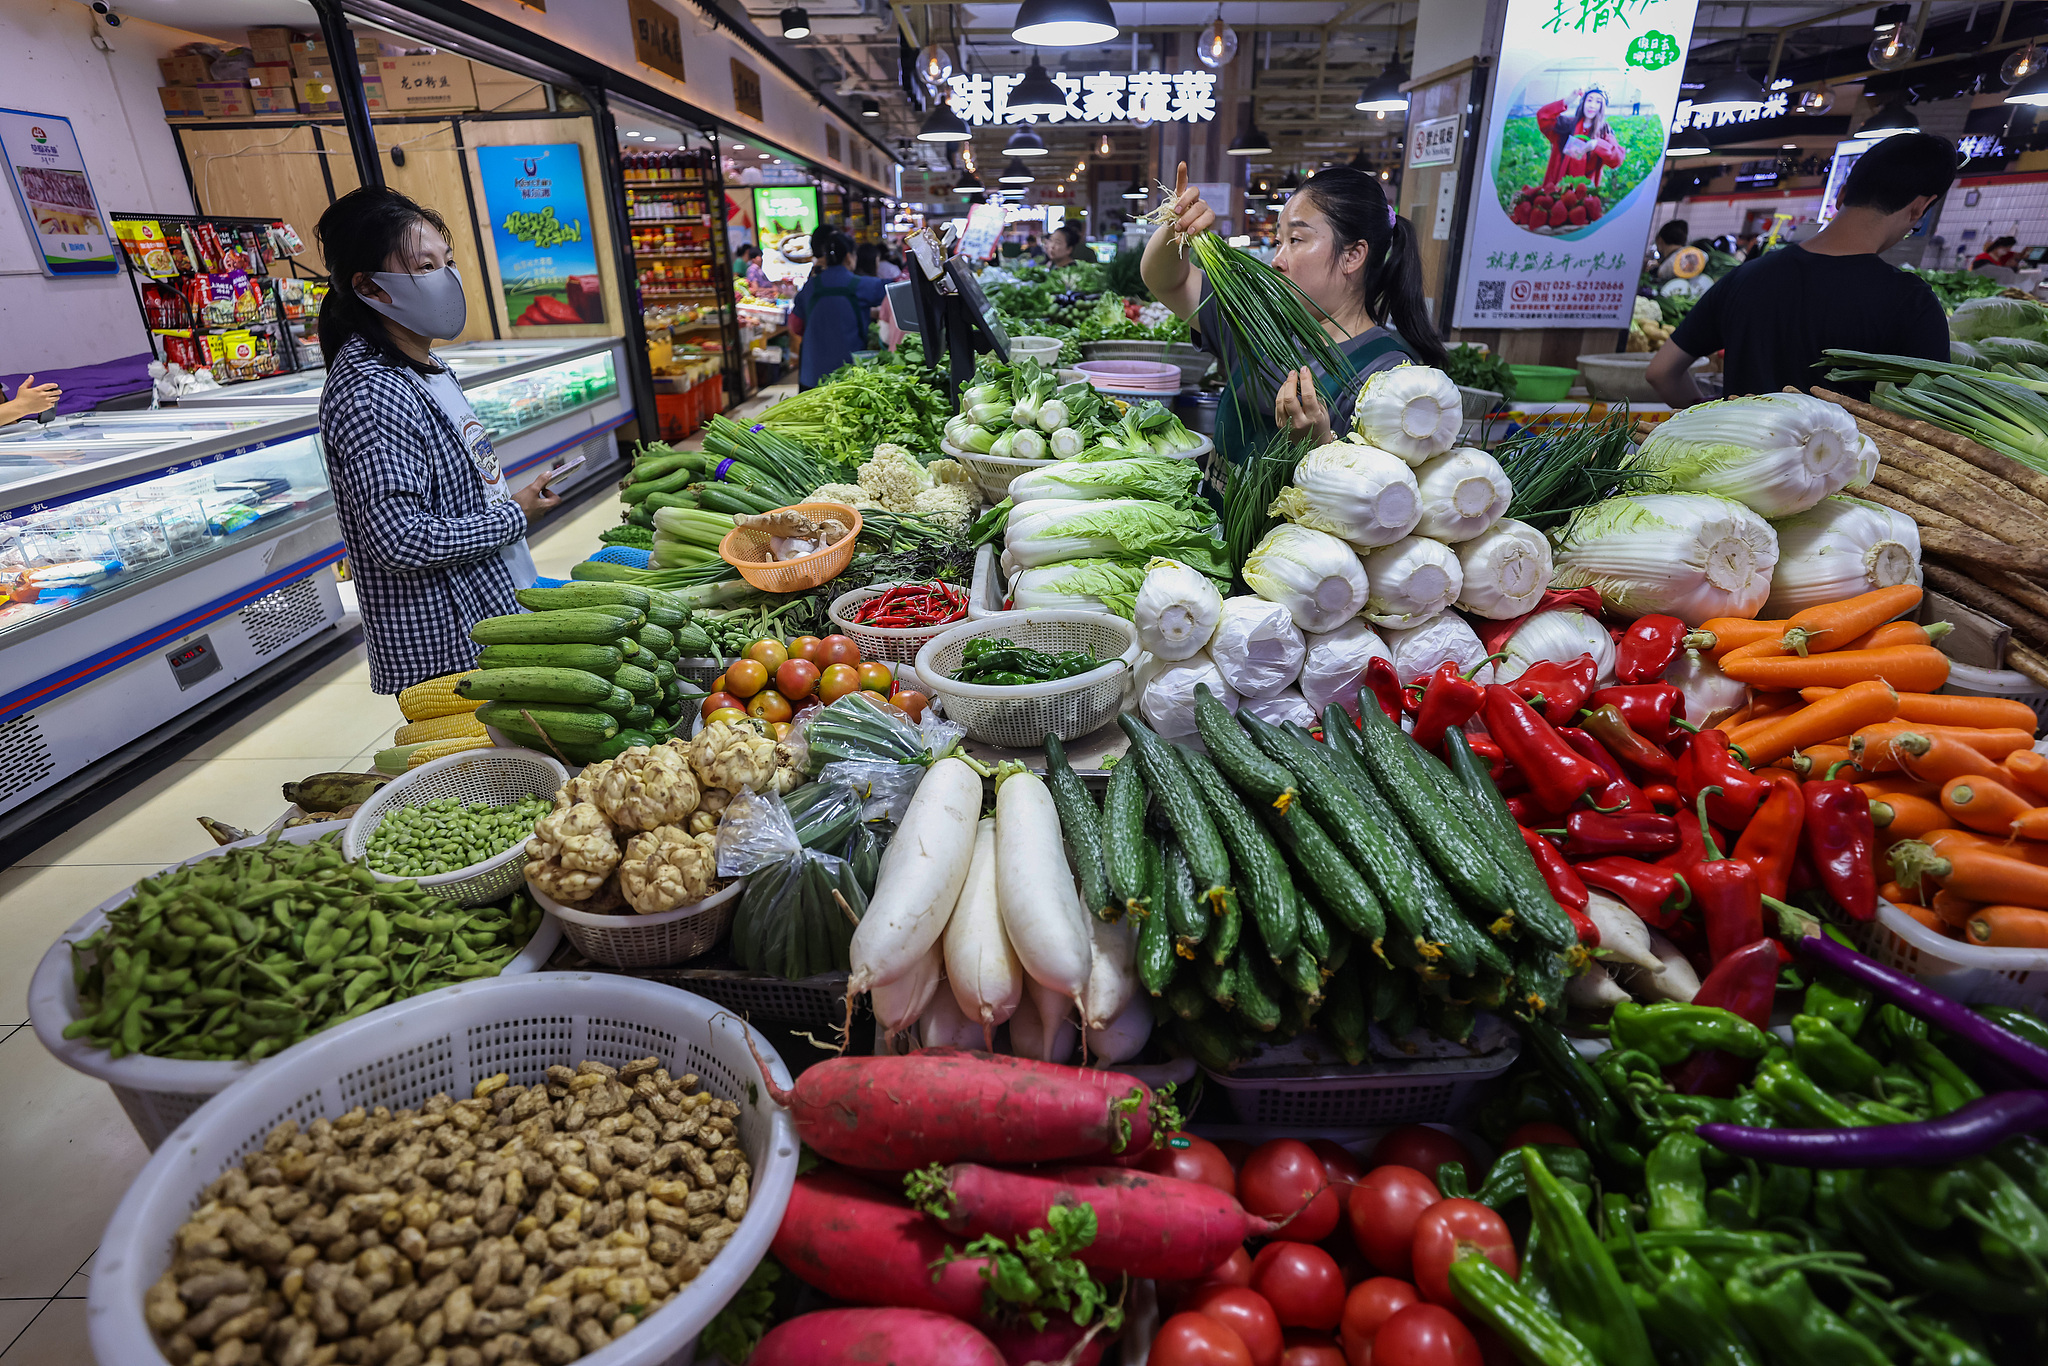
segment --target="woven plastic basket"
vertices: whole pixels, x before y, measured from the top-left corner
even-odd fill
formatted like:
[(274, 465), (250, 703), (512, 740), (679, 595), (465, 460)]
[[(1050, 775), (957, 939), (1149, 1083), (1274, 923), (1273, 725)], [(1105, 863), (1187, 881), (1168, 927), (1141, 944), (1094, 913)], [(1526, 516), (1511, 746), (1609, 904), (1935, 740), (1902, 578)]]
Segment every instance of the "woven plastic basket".
[[(370, 839), (387, 814), (396, 807), (416, 807), (441, 798), (453, 798), (464, 804), (502, 806), (530, 796), (549, 798), (567, 781), (567, 769), (551, 756), (525, 748), (492, 748), (458, 752), (430, 762), (383, 786), (351, 819), (343, 838), (343, 854), (352, 862), (362, 862)], [(504, 898), (523, 884), (524, 843), (523, 839), (488, 860), (450, 873), (417, 879), (419, 886), (463, 905), (478, 905)], [(396, 882), (408, 880), (370, 869), (380, 881)]]
[[(133, 1055), (117, 1060), (84, 1039), (64, 1040), (62, 1030), (80, 1015), (69, 944), (95, 934), (106, 922), (108, 913), (132, 897), (132, 886), (103, 901), (66, 931), (45, 954), (32, 977), (29, 998), (32, 1026), (40, 1042), (59, 1062), (108, 1084), (146, 1146), (154, 1149), (203, 1104), (253, 1069), (249, 1063), (184, 1060)], [(528, 943), (501, 971), (501, 977), (535, 973), (548, 961), (561, 939), (561, 925), (545, 915)], [(299, 845), (340, 831), (338, 823), (284, 829), (278, 838)], [(263, 836), (211, 850), (175, 866), (187, 866), (235, 849), (261, 844)]]
[(977, 454), (960, 448), (942, 438), (941, 445), (943, 454), (961, 462), (972, 474), (985, 500), (990, 503), (998, 503), (1008, 496), (1009, 485), (1015, 477), (1031, 470), (1055, 463), (1052, 458), (1028, 459)]
[(530, 893), (549, 913), (578, 952), (593, 961), (620, 968), (673, 966), (709, 952), (729, 930), (739, 895), (747, 882), (743, 877), (701, 901), (669, 911), (640, 916), (628, 910), (614, 914), (589, 912), (560, 902), (528, 884)]
[(837, 543), (787, 561), (769, 561), (770, 537), (766, 532), (750, 527), (737, 527), (723, 537), (718, 552), (750, 585), (767, 592), (790, 593), (813, 589), (842, 573), (851, 561), (862, 526), (861, 514), (849, 505), (832, 502), (801, 503), (778, 511), (796, 511), (817, 520), (833, 518), (852, 528), (850, 534)]
[(1953, 694), (2003, 698), (2021, 701), (2033, 709), (2044, 725), (2048, 725), (2048, 691), (2027, 676), (2016, 671), (1987, 669), (1951, 661), (1949, 677), (1942, 691)]
[[(908, 664), (914, 662), (922, 646), (956, 624), (951, 622), (932, 626), (909, 628), (888, 628), (866, 625), (854, 620), (850, 613), (859, 605), (900, 585), (900, 581), (887, 581), (850, 591), (836, 598), (828, 609), (828, 615), (837, 628), (857, 643), (863, 660), (876, 660)], [(961, 594), (963, 612), (969, 595), (958, 585), (947, 585)]]
[(752, 1170), (749, 1206), (731, 1240), (698, 1276), (630, 1332), (578, 1360), (590, 1366), (675, 1366), (692, 1361), (698, 1335), (759, 1265), (782, 1218), (793, 1184), (800, 1147), (787, 1115), (769, 1100), (756, 1049), (778, 1086), (790, 1084), (788, 1071), (767, 1041), (717, 1004), (672, 988), (611, 975), (555, 973), (455, 986), (373, 1013), (315, 1037), (266, 1062), (188, 1121), (139, 1173), (112, 1217), (92, 1279), (87, 1321), (94, 1358), (111, 1366), (156, 1366), (164, 1361), (143, 1318), (144, 1293), (167, 1266), (175, 1231), (194, 1209), (201, 1190), (253, 1148), (280, 1122), (337, 1118), (357, 1105), (415, 1109), (438, 1093), (466, 1098), (479, 1080), (503, 1072), (522, 1085), (539, 1083), (546, 1067), (595, 1060), (617, 1066), (646, 1056), (658, 1056), (673, 1074), (695, 1073), (708, 1093), (738, 1105), (737, 1134)]
[(682, 968), (647, 971), (647, 978), (702, 995), (746, 1016), (837, 1029), (845, 1019), (845, 998), (849, 973), (837, 972), (793, 980), (729, 969)]
[(1209, 1082), (1224, 1090), (1241, 1123), (1287, 1132), (1388, 1124), (1443, 1122), (1461, 1116), (1469, 1107), (1482, 1085), (1506, 1073), (1520, 1052), (1514, 1045), (1476, 1058), (1450, 1058), (1337, 1067), (1316, 1075), (1299, 1075), (1296, 1068), (1281, 1076), (1236, 1075), (1204, 1070)]
[(1890, 903), (1881, 902), (1877, 918), (1851, 932), (1860, 934), (1860, 949), (1874, 960), (1911, 975), (1927, 987), (1966, 1004), (1993, 1004), (2019, 1007), (2038, 1014), (2048, 1005), (2048, 949), (1980, 946), (1950, 939), (1924, 926)]
[[(942, 701), (946, 717), (962, 725), (971, 739), (1004, 748), (1038, 749), (1049, 732), (1066, 741), (1091, 733), (1114, 718), (1121, 705), (1139, 649), (1134, 626), (1115, 615), (1072, 611), (1028, 611), (957, 624), (922, 648), (914, 665), (928, 693)], [(951, 675), (960, 667), (968, 641), (988, 637), (1005, 637), (1020, 646), (1047, 651), (1092, 649), (1106, 664), (1073, 678), (1016, 686), (987, 686), (955, 682)]]

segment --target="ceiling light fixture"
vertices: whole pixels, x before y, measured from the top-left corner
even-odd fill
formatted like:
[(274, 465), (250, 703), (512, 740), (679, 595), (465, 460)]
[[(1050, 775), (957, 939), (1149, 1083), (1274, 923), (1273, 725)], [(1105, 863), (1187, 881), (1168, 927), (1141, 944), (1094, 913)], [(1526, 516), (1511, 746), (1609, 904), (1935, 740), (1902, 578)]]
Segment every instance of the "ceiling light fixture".
[(1106, 42), (1116, 37), (1119, 32), (1110, 0), (1025, 0), (1018, 9), (1012, 35), (1017, 41), (1035, 46), (1074, 47)]
[(807, 11), (803, 7), (792, 6), (780, 10), (780, 20), (782, 35), (785, 39), (798, 40), (810, 36), (811, 26)]
[(1106, 157), (1112, 154), (1112, 146), (1109, 136), (1105, 131), (1099, 139), (1096, 149), (1098, 155)]
[(1198, 40), (1196, 56), (1202, 64), (1213, 69), (1227, 65), (1233, 58), (1239, 47), (1239, 35), (1223, 20), (1220, 1), (1211, 24), (1204, 29)]
[(1006, 142), (1004, 152), (1011, 157), (1035, 157), (1049, 155), (1049, 149), (1040, 134), (1026, 126), (1015, 131)]
[(2024, 77), (2014, 85), (2004, 98), (2004, 102), (2009, 104), (2039, 106), (2048, 104), (2048, 67), (2043, 67)]
[(859, 111), (860, 115), (865, 118), (877, 118), (881, 115), (878, 101), (871, 97), (863, 97), (860, 102)]
[(1688, 128), (1670, 139), (1665, 152), (1666, 158), (1686, 158), (1710, 154), (1714, 150), (1708, 141), (1703, 130), (1696, 128)]
[(1065, 111), (1068, 103), (1067, 94), (1052, 80), (1039, 60), (1034, 56), (1022, 80), (1011, 93), (1008, 102), (1008, 110), (1025, 115), (1048, 115)]
[(954, 187), (954, 194), (965, 196), (984, 192), (985, 187), (970, 166), (960, 178)]
[(1907, 4), (1894, 4), (1879, 8), (1874, 18), (1874, 37), (1867, 51), (1867, 58), (1873, 67), (1886, 71), (1896, 70), (1912, 60), (1919, 44), (1919, 32), (1910, 24), (1911, 6)]
[(1226, 155), (1239, 156), (1248, 156), (1270, 154), (1273, 149), (1271, 139), (1257, 127), (1254, 112), (1248, 108), (1243, 128), (1231, 145), (1226, 150)]
[(917, 135), (918, 140), (929, 142), (945, 143), (969, 141), (972, 134), (968, 126), (952, 109), (949, 98), (943, 98), (936, 102), (924, 121)]
[(1857, 131), (1856, 136), (1864, 138), (1881, 138), (1920, 131), (1920, 126), (1916, 116), (1902, 104), (1894, 103), (1871, 118)]
[(2000, 80), (2008, 85), (2015, 84), (2043, 69), (2045, 62), (2037, 46), (2031, 39), (2025, 46), (2009, 54), (2000, 68)]
[(1007, 185), (1025, 185), (1033, 183), (1036, 177), (1024, 163), (1013, 158), (1006, 165), (1001, 175), (997, 178), (1000, 183)]
[(1124, 199), (1134, 201), (1142, 201), (1148, 198), (1150, 193), (1140, 179), (1134, 178), (1128, 187), (1121, 194)]
[(947, 49), (935, 42), (922, 48), (916, 57), (916, 73), (926, 86), (935, 90), (949, 80), (954, 70), (953, 60)]
[(1766, 93), (1757, 81), (1738, 68), (1735, 72), (1708, 81), (1691, 103), (1695, 113), (1738, 113), (1761, 107), (1767, 101)]
[(1407, 111), (1409, 104), (1409, 95), (1400, 88), (1407, 78), (1406, 69), (1397, 57), (1372, 81), (1367, 84), (1355, 105), (1358, 110), (1379, 113), (1383, 118), (1386, 113)]
[(1822, 115), (1832, 109), (1834, 102), (1833, 92), (1830, 87), (1823, 85), (1817, 88), (1799, 92), (1792, 103), (1796, 113), (1808, 115)]

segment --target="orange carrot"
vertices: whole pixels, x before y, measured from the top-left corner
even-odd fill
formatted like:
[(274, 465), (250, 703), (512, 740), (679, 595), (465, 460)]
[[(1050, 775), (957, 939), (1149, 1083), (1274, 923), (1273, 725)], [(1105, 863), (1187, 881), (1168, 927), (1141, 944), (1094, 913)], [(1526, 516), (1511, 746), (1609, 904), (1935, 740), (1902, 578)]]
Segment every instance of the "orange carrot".
[(1850, 685), (1828, 698), (1766, 721), (1758, 728), (1734, 737), (1748, 755), (1752, 765), (1766, 763), (1805, 745), (1826, 743), (1835, 737), (1890, 718), (1897, 710), (1898, 696), (1886, 682), (1873, 680)]
[(1821, 744), (1804, 747), (1776, 761), (1773, 766), (1787, 769), (1805, 781), (1822, 781), (1837, 764), (1851, 763), (1852, 756), (1846, 745), (1834, 744)]
[(1958, 897), (1946, 890), (1936, 891), (1928, 905), (1945, 926), (1958, 929), (1962, 927), (1973, 913), (1984, 904)]
[(1773, 636), (1749, 642), (1723, 654), (1718, 662), (1724, 665), (1731, 662), (1785, 656), (1791, 653)]
[(2029, 748), (2005, 754), (2002, 764), (2016, 789), (2039, 801), (2048, 802), (2048, 757)]
[(2048, 869), (2048, 844), (1990, 836), (1958, 826), (1952, 829), (1931, 831), (1920, 842), (1944, 853), (1951, 847), (1981, 849), (2017, 861)]
[(1921, 889), (1909, 889), (1895, 881), (1886, 881), (1879, 886), (1878, 892), (1879, 898), (1897, 905), (1918, 904), (1931, 889), (1931, 883), (1923, 879)]
[(1758, 640), (1775, 639), (1783, 634), (1789, 623), (1784, 620), (1758, 620), (1738, 618), (1715, 618), (1702, 623), (1697, 629), (1712, 632), (1716, 637), (1716, 644), (1705, 652), (1707, 658), (1717, 661), (1732, 650)]
[(2013, 820), (2010, 833), (2018, 839), (2036, 841), (2048, 841), (2048, 807), (2033, 807)]
[[(1957, 695), (1901, 692), (1899, 696), (1898, 720), (1953, 727), (1997, 729), (2020, 728), (2032, 731), (2039, 726), (2031, 707), (2015, 700)], [(1827, 688), (1808, 688), (1801, 691), (1802, 698), (1809, 703), (1822, 701), (1836, 690)]]
[(1941, 785), (1913, 778), (1902, 773), (1892, 773), (1857, 783), (1858, 789), (1868, 796), (1874, 799), (1896, 792), (1923, 798), (1932, 801), (1938, 800)]
[(1901, 734), (1913, 732), (1931, 736), (1937, 735), (1962, 742), (1992, 760), (2001, 760), (2012, 753), (2030, 749), (2033, 741), (2029, 731), (2014, 727), (1990, 729), (1974, 727), (1945, 726), (1927, 723), (1894, 720), (1867, 727), (1859, 734), (1865, 736), (1865, 748), (1878, 747)]
[(1751, 703), (1746, 703), (1727, 716), (1722, 718), (1706, 728), (1731, 733), (1748, 720), (1751, 709)]
[(1732, 656), (1721, 661), (1726, 676), (1759, 687), (1802, 688), (1810, 686), (1841, 686), (1881, 678), (1899, 692), (1930, 692), (1947, 682), (1949, 665), (1947, 657), (1934, 647), (1907, 645), (1874, 650), (1819, 653), (1804, 658), (1794, 655), (1743, 658)]
[(1923, 595), (1919, 585), (1903, 584), (1866, 592), (1850, 599), (1808, 607), (1790, 618), (1782, 642), (1785, 649), (1803, 654), (1839, 651), (1849, 647), (1856, 638), (1917, 607)]
[(1896, 620), (1881, 625), (1841, 647), (1847, 649), (1877, 648), (1885, 645), (1904, 644), (1932, 644), (1954, 630), (1952, 623), (1940, 622), (1925, 626), (1912, 621)]
[(1979, 946), (2040, 948), (2048, 947), (2048, 911), (2024, 905), (1988, 905), (1982, 907), (1966, 921), (1965, 936), (1968, 942)]
[(2048, 907), (2048, 867), (2009, 857), (1993, 849), (1950, 841), (1941, 848), (1940, 857), (1948, 866), (1946, 872), (1938, 873), (1934, 867), (1927, 870), (1941, 888), (1955, 892), (1960, 897), (1996, 904)]
[(1930, 909), (1910, 902), (1894, 903), (1902, 913), (1929, 929), (1938, 932), (1944, 932), (1944, 924), (1936, 913)]
[(2031, 803), (2015, 794), (1992, 778), (1976, 775), (1964, 775), (1949, 780), (1944, 786), (1940, 805), (1957, 823), (1986, 834), (2010, 835), (2014, 822), (2033, 808)]
[(1871, 801), (1871, 814), (1880, 839), (1888, 844), (1903, 839), (1919, 839), (1934, 831), (1955, 826), (1957, 820), (1935, 802), (1903, 794), (1891, 794)]
[(1908, 732), (1892, 738), (1888, 747), (1897, 759), (1902, 770), (1911, 776), (1945, 785), (1950, 779), (1962, 776), (1977, 776), (1996, 780), (2000, 773), (1998, 763), (1953, 736)]

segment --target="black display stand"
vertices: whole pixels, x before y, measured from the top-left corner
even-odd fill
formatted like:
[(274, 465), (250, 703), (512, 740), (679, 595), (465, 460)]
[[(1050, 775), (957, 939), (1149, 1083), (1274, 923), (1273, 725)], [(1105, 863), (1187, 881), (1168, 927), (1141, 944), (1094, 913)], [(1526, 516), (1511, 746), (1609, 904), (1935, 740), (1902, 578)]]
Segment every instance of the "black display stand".
[(973, 377), (976, 354), (992, 353), (1005, 362), (1010, 359), (1010, 338), (964, 258), (957, 253), (943, 259), (938, 280), (930, 278), (917, 252), (911, 252), (908, 272), (915, 292), (918, 329), (924, 344), (925, 364), (942, 375), (949, 406), (957, 408), (960, 387)]

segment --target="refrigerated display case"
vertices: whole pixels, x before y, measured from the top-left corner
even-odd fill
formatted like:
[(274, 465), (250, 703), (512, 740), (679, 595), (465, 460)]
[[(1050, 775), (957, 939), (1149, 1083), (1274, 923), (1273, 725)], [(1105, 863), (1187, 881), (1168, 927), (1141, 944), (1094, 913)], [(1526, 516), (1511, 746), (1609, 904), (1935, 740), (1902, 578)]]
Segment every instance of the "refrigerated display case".
[[(620, 457), (615, 432), (635, 417), (629, 396), (620, 387), (625, 345), (622, 337), (567, 340), (479, 341), (437, 348), (489, 432), (502, 468), (516, 489), (581, 453), (585, 464), (557, 479), (552, 488), (566, 495), (587, 481), (611, 478)], [(327, 371), (315, 370), (180, 399), (179, 411), (234, 405), (317, 406)]]
[(302, 403), (77, 416), (0, 430), (0, 759), (0, 833), (15, 828), (87, 770), (267, 667), (329, 638), (344, 614), (332, 565), (345, 553), (322, 458), (315, 408)]

